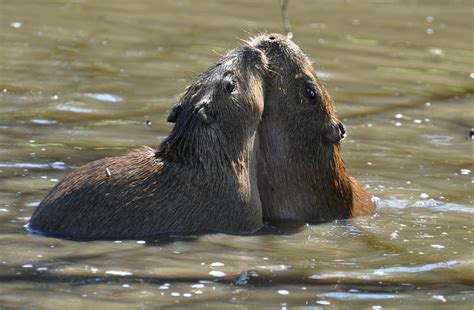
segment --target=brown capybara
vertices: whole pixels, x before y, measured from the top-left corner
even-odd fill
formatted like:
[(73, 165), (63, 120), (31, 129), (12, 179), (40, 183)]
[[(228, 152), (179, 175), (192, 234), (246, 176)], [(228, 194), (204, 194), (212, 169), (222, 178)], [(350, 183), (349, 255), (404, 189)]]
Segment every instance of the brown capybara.
[(257, 152), (258, 189), (262, 204), (263, 215), (266, 220), (288, 220), (318, 222), (349, 218), (374, 212), (375, 205), (371, 197), (358, 182), (347, 174), (340, 152), (339, 142), (345, 135), (345, 128), (336, 116), (335, 107), (332, 99), (317, 77), (308, 58), (297, 45), (284, 36), (276, 34), (269, 34), (259, 36), (251, 40), (250, 44), (263, 51), (268, 58), (271, 75), (266, 85), (265, 106), (259, 130), (259, 146)]
[(145, 147), (138, 148), (123, 156), (104, 158), (87, 164), (74, 171), (57, 184), (36, 209), (29, 223), (29, 229), (34, 232), (77, 239), (134, 239), (166, 233), (189, 234), (193, 233), (218, 232), (239, 234), (252, 232), (263, 226), (261, 208), (257, 187), (253, 146), (257, 128), (263, 111), (264, 81), (267, 70), (266, 56), (256, 48), (245, 46), (230, 52), (193, 81), (169, 115), (168, 121), (176, 123), (170, 134), (161, 144), (158, 151)]

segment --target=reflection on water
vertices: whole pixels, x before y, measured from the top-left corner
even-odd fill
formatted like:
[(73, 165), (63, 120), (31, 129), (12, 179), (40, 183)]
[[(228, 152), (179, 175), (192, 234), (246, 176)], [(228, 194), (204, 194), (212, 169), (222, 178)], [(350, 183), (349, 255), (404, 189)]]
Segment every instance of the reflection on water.
[(158, 306), (229, 308), (294, 307), (360, 307), (377, 309), (399, 307), (469, 307), (474, 300), (473, 221), (473, 150), (468, 131), (474, 126), (473, 89), (472, 2), (463, 0), (435, 1), (290, 1), (289, 14), (296, 42), (315, 60), (315, 66), (334, 97), (349, 134), (343, 146), (343, 154), (350, 171), (378, 198), (378, 212), (373, 216), (318, 225), (269, 224), (261, 234), (250, 236), (209, 235), (151, 240), (80, 242), (28, 235), (23, 227), (45, 194), (72, 169), (97, 158), (120, 154), (137, 145), (156, 146), (171, 128), (165, 121), (168, 110), (191, 79), (248, 36), (264, 31), (282, 31), (278, 1), (150, 1), (55, 1), (45, 2), (1, 0), (0, 5), (0, 251), (1, 305), (6, 307), (41, 308), (87, 307), (127, 308), (138, 305), (146, 309)]

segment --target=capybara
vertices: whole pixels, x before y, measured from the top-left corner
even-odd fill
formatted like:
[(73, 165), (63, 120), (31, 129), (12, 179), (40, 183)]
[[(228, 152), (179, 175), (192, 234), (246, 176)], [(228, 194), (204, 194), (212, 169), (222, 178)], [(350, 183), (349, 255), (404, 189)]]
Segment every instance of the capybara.
[(375, 206), (370, 194), (353, 178), (348, 175), (340, 153), (340, 142), (345, 136), (345, 126), (337, 119), (334, 102), (316, 75), (309, 59), (296, 44), (286, 37), (278, 34), (265, 34), (250, 40), (250, 44), (263, 51), (268, 58), (271, 75), (266, 85), (264, 111), (258, 132), (259, 144), (257, 155), (258, 186), (264, 218), (271, 220), (288, 220), (318, 222), (349, 218), (374, 212)]
[(256, 131), (262, 115), (264, 102), (264, 82), (267, 71), (267, 60), (263, 52), (253, 47), (245, 46), (233, 50), (195, 79), (171, 111), (167, 121), (175, 123), (170, 134), (160, 145), (157, 151), (147, 147), (138, 148), (123, 156), (103, 158), (80, 167), (68, 175), (50, 191), (35, 211), (29, 223), (29, 230), (50, 235), (82, 239), (133, 239), (153, 236), (165, 233), (189, 234), (211, 232), (219, 232), (237, 234), (254, 232), (263, 225), (260, 201), (256, 181), (256, 161), (253, 148)]

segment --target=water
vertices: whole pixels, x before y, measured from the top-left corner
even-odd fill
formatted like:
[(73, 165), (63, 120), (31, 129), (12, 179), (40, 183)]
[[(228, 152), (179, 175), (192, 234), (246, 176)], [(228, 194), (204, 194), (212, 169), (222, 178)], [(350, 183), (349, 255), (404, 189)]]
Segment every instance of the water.
[(28, 235), (23, 227), (43, 196), (73, 168), (100, 157), (122, 154), (137, 145), (156, 146), (172, 127), (165, 122), (168, 110), (190, 80), (243, 40), (262, 31), (283, 31), (278, 1), (240, 1), (235, 3), (219, 1), (0, 1), (0, 204), (0, 304), (2, 308), (151, 308), (159, 306), (227, 308), (321, 308), (334, 306), (342, 308), (444, 307), (448, 309), (469, 308), (474, 300), (473, 145), (468, 132), (474, 125), (473, 89), (474, 65), (472, 2), (468, 1), (379, 1), (290, 1), (288, 11), (295, 40), (315, 61), (315, 66), (332, 94), (349, 133), (342, 150), (349, 171), (380, 199), (375, 216), (324, 224), (267, 228), (267, 232), (254, 236), (210, 235), (178, 239), (105, 242), (79, 242)]

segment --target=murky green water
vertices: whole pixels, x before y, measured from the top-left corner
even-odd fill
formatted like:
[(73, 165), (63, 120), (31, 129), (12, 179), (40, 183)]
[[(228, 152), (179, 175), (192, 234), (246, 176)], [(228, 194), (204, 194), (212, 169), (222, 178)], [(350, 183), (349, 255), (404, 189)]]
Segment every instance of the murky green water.
[[(298, 227), (280, 227), (258, 236), (205, 235), (198, 238), (162, 240), (158, 242), (78, 242), (28, 235), (23, 226), (47, 191), (72, 168), (101, 157), (120, 154), (138, 145), (156, 146), (171, 128), (165, 121), (169, 107), (191, 79), (218, 59), (218, 55), (240, 44), (239, 39), (263, 31), (282, 31), (278, 1), (91, 1), (32, 1), (0, 0), (0, 308), (102, 308), (207, 307), (217, 309), (244, 308), (367, 308), (420, 307), (471, 308), (474, 301), (474, 268), (473, 145), (468, 130), (474, 126), (474, 69), (473, 10), (471, 1), (431, 0), (290, 1), (289, 12), (296, 42), (315, 59), (316, 67), (336, 101), (339, 114), (344, 118), (350, 134), (342, 149), (349, 171), (380, 199), (377, 215), (348, 221)], [(149, 119), (153, 126), (143, 125)]]

